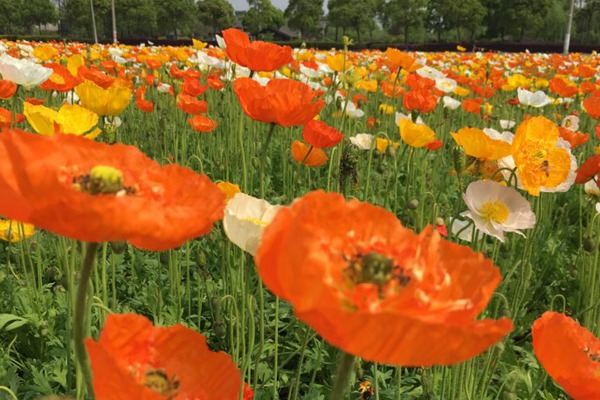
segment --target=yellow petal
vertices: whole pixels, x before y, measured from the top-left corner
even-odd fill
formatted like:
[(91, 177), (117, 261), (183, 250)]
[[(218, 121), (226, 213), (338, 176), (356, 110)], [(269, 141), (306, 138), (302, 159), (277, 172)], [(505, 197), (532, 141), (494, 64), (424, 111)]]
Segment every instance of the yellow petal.
[(57, 111), (42, 105), (33, 105), (25, 101), (24, 106), (24, 114), (28, 122), (37, 133), (47, 136), (54, 136), (54, 123), (56, 120), (58, 115)]

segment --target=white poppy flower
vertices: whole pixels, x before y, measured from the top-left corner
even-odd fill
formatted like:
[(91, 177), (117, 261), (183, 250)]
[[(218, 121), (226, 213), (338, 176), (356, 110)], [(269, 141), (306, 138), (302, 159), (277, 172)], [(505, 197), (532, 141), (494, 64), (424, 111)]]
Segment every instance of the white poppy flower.
[(453, 236), (458, 236), (458, 238), (464, 241), (471, 242), (473, 238), (473, 232), (475, 228), (476, 234), (475, 240), (479, 240), (483, 237), (483, 233), (474, 227), (474, 225), (470, 221), (458, 219), (454, 219), (451, 226), (451, 232)]
[(361, 150), (370, 150), (374, 139), (373, 135), (365, 133), (361, 133), (354, 136), (350, 138), (351, 143)]
[(457, 87), (457, 82), (454, 80), (449, 78), (443, 77), (445, 78), (440, 78), (436, 79), (435, 87), (439, 90), (445, 93), (452, 93)]
[(579, 128), (579, 119), (577, 116), (573, 115), (569, 115), (563, 119), (562, 124), (561, 122), (561, 127), (566, 128), (573, 132), (577, 132)]
[(549, 97), (542, 91), (533, 92), (523, 89), (518, 88), (518, 99), (520, 103), (524, 105), (538, 108), (543, 107), (553, 102)]
[(217, 34), (216, 33), (215, 37), (218, 47), (224, 50), (226, 49), (226, 44), (222, 36), (221, 36)]
[[(395, 116), (395, 122), (397, 126), (400, 126), (400, 121), (403, 120), (408, 120), (412, 122), (412, 119), (410, 115), (404, 114), (396, 111)], [(424, 122), (420, 116), (418, 116), (415, 123), (418, 125), (424, 125)]]
[(364, 111), (361, 110), (355, 106), (353, 102), (349, 101), (348, 101), (346, 105), (345, 112), (347, 116), (353, 119), (358, 118), (360, 118), (364, 116)]
[(461, 102), (449, 96), (445, 96), (442, 98), (443, 102), (443, 107), (451, 110), (455, 110), (461, 106)]
[(253, 197), (243, 193), (237, 193), (227, 204), (223, 221), (224, 229), (227, 236), (231, 242), (250, 254), (254, 255), (260, 243), (264, 229), (273, 219), (282, 206), (274, 206), (264, 200)]
[(53, 70), (49, 68), (46, 68), (30, 60), (23, 60), (17, 59), (3, 53), (0, 57), (0, 73), (4, 79), (11, 81), (28, 89), (44, 82), (53, 74)]
[(511, 120), (499, 120), (500, 127), (505, 130), (513, 128), (516, 124), (516, 122)]
[(463, 195), (464, 200), (469, 210), (461, 214), (473, 220), (477, 229), (504, 242), (504, 232), (515, 232), (523, 235), (519, 230), (533, 228), (536, 222), (536, 215), (532, 212), (530, 203), (513, 188), (505, 186), (490, 180), (482, 180), (471, 183)]
[(584, 190), (586, 194), (598, 197), (600, 197), (600, 186), (599, 188), (596, 182), (596, 178), (595, 178), (588, 181), (584, 184)]

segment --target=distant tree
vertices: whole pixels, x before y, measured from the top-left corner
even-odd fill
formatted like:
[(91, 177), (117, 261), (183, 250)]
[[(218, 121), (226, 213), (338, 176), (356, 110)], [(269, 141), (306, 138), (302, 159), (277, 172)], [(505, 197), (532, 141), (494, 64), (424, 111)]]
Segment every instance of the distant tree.
[(156, 9), (157, 17), (158, 29), (161, 34), (167, 34), (171, 33), (176, 39), (180, 32), (185, 35), (190, 33), (194, 24), (197, 20), (197, 11), (194, 0), (153, 0)]
[(57, 22), (58, 20), (57, 10), (54, 4), (49, 0), (26, 0), (24, 1), (15, 1), (15, 3), (19, 3), (20, 11), (20, 21), (22, 25), (28, 28), (36, 25), (41, 33), (43, 25)]
[(486, 14), (486, 10), (479, 0), (434, 0), (432, 3), (432, 9), (435, 10), (435, 15), (431, 15), (439, 25), (438, 29), (451, 30), (455, 30), (456, 34), (456, 38), (459, 42), (463, 39), (462, 32), (466, 31), (470, 33), (470, 38), (474, 39), (478, 29), (481, 27), (483, 19)]
[(290, 0), (284, 14), (288, 21), (288, 26), (300, 31), (302, 37), (317, 32), (320, 19), (323, 14), (323, 0)]
[(488, 32), (488, 36), (504, 38), (507, 34), (522, 40), (527, 33), (536, 33), (543, 27), (547, 13), (552, 7), (553, 0), (484, 0), (484, 4), (487, 9), (487, 15), (484, 21), (487, 26)]
[(200, 0), (197, 4), (199, 21), (208, 26), (212, 27), (214, 35), (222, 30), (234, 26), (234, 19), (235, 15), (233, 6), (226, 0)]
[(8, 33), (13, 33), (19, 26), (21, 18), (21, 7), (19, 6), (19, 2), (12, 0), (0, 0), (0, 32), (5, 34)]
[(437, 35), (438, 41), (441, 41), (443, 33), (449, 29), (448, 21), (444, 17), (444, 0), (429, 0), (426, 14), (425, 23), (426, 28)]
[(580, 40), (586, 43), (596, 43), (600, 42), (600, 25), (598, 22), (600, 19), (600, 0), (587, 0), (577, 11), (574, 18), (576, 27), (577, 37)]
[(356, 37), (357, 41), (361, 42), (361, 32), (367, 31), (370, 32), (376, 27), (375, 19), (384, 5), (384, 0), (329, 0), (328, 5), (328, 22), (336, 27), (336, 40), (338, 40), (338, 31), (341, 26), (344, 32), (349, 28), (354, 28), (356, 32)]
[(157, 28), (157, 12), (154, 6), (153, 0), (119, 0), (115, 2), (116, 13), (117, 29), (120, 38), (126, 37), (147, 36), (153, 35)]
[(381, 10), (380, 15), (383, 26), (389, 33), (395, 34), (402, 33), (404, 37), (404, 41), (408, 43), (409, 35), (409, 28), (419, 26), (423, 23), (423, 19), (427, 12), (428, 0), (389, 0)]
[[(70, 36), (92, 38), (92, 24), (90, 6), (90, 0), (66, 0), (61, 11), (61, 22), (65, 25), (64, 29)], [(98, 26), (98, 32), (100, 37), (111, 37), (111, 31), (110, 0), (93, 0), (95, 16), (96, 22)]]
[(276, 30), (285, 24), (285, 20), (283, 12), (272, 5), (271, 0), (248, 0), (250, 7), (244, 16), (242, 23), (245, 29), (249, 31), (252, 34), (257, 35), (266, 29), (271, 29)]

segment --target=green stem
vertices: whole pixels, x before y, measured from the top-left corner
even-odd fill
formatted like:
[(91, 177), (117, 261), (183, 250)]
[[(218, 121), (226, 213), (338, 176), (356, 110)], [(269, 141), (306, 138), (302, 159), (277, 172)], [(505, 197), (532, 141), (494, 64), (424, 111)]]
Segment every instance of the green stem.
[(270, 127), (267, 136), (266, 140), (262, 148), (260, 158), (260, 195), (263, 200), (265, 197), (265, 193), (264, 170), (264, 166), (268, 148), (272, 139), (275, 129), (277, 125), (273, 123)]
[(99, 243), (87, 243), (85, 256), (80, 274), (80, 278), (77, 290), (75, 304), (74, 327), (74, 331), (75, 353), (78, 364), (83, 374), (85, 385), (89, 394), (93, 399), (93, 392), (92, 377), (84, 342), (85, 336), (86, 316), (88, 292), (90, 284), (90, 279), (95, 262), (96, 255)]
[(342, 400), (346, 398), (346, 394), (348, 389), (353, 371), (355, 356), (344, 352), (342, 352), (335, 378), (330, 398), (330, 400)]

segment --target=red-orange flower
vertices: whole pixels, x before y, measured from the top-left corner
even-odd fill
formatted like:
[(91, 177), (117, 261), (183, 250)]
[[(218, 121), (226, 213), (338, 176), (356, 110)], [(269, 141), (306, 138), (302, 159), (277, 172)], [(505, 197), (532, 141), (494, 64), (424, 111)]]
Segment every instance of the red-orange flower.
[(118, 144), (110, 146), (77, 136), (57, 134), (51, 137), (41, 136), (16, 130), (1, 132), (0, 140), (0, 213), (8, 218), (32, 224), (66, 237), (89, 242), (127, 241), (139, 248), (151, 250), (164, 250), (176, 247), (189, 240), (208, 233), (214, 222), (222, 218), (224, 209), (224, 196), (217, 186), (204, 175), (200, 175), (187, 168), (172, 164), (163, 167), (143, 154), (135, 147)]
[(329, 148), (335, 146), (343, 139), (344, 135), (336, 129), (321, 121), (312, 120), (305, 124), (302, 132), (304, 140), (312, 146), (316, 148)]
[(182, 88), (183, 92), (193, 97), (197, 97), (201, 95), (208, 89), (208, 85), (202, 85), (198, 79), (193, 78), (189, 78), (186, 76), (183, 83)]
[(197, 115), (206, 113), (208, 109), (208, 105), (206, 101), (200, 100), (185, 93), (179, 93), (177, 96), (177, 107), (183, 111), (189, 114), (193, 115)]
[(594, 155), (589, 158), (581, 165), (577, 171), (575, 182), (577, 184), (583, 184), (592, 179), (596, 175), (600, 172), (600, 155)]
[(423, 113), (427, 113), (432, 112), (435, 108), (437, 104), (437, 98), (428, 90), (412, 90), (407, 92), (404, 96), (403, 101), (404, 108), (409, 111), (417, 110)]
[[(0, 129), (10, 128), (13, 123), (13, 113), (9, 110), (5, 108), (1, 107), (0, 108)], [(20, 123), (24, 121), (25, 120), (25, 116), (23, 114), (19, 113), (17, 114), (16, 115), (16, 119), (15, 123)]]
[(135, 92), (135, 102), (137, 107), (144, 112), (148, 113), (153, 111), (154, 107), (154, 103), (151, 102), (145, 99), (145, 94), (147, 90), (147, 86), (140, 86)]
[(593, 118), (600, 119), (600, 96), (593, 96), (586, 98), (583, 102), (583, 106), (588, 115)]
[(15, 94), (17, 89), (17, 85), (11, 81), (3, 79), (0, 79), (0, 99), (4, 99), (5, 100), (9, 99)]
[(228, 57), (233, 61), (254, 71), (274, 71), (293, 61), (293, 51), (291, 47), (287, 46), (280, 46), (273, 43), (269, 43), (260, 41), (255, 41), (251, 43), (249, 37), (243, 32), (233, 27), (222, 32), (226, 45), (226, 52)]
[(52, 69), (54, 71), (52, 75), (44, 82), (40, 86), (41, 90), (50, 91), (67, 92), (73, 90), (73, 88), (81, 83), (79, 79), (73, 76), (66, 67), (56, 63), (50, 63), (48, 64), (44, 64), (44, 67)]
[(240, 78), (234, 81), (234, 89), (238, 99), (245, 113), (252, 119), (268, 123), (274, 123), (285, 127), (302, 125), (314, 118), (325, 105), (323, 100), (315, 101), (316, 96), (313, 90), (306, 84), (290, 79), (271, 79), (264, 87), (254, 80), (249, 78)]
[(474, 99), (466, 99), (462, 101), (462, 108), (465, 110), (470, 113), (477, 114), (481, 114), (482, 99), (481, 98), (478, 98)]
[(197, 115), (192, 118), (189, 118), (188, 121), (189, 125), (197, 132), (210, 132), (214, 130), (218, 125), (217, 121), (212, 120), (208, 117), (201, 115)]
[(241, 374), (228, 354), (221, 352), (213, 352), (208, 348), (206, 338), (199, 333), (180, 324), (169, 327), (154, 327), (150, 321), (142, 316), (134, 314), (110, 314), (107, 318), (100, 338), (97, 342), (90, 338), (86, 339), (86, 347), (89, 355), (93, 376), (95, 398), (99, 400), (119, 400), (126, 399), (155, 400), (174, 399), (237, 400), (242, 389)]
[(545, 312), (540, 318), (535, 321), (532, 328), (533, 348), (536, 356), (548, 374), (575, 400), (595, 400), (600, 398), (600, 340), (586, 329), (564, 314), (553, 312)]
[(110, 88), (116, 79), (104, 73), (94, 66), (90, 67), (89, 69), (84, 66), (80, 66), (78, 70), (78, 77), (84, 80), (88, 80), (92, 81), (96, 84), (104, 89)]
[(292, 143), (291, 150), (294, 160), (300, 164), (303, 164), (309, 167), (319, 167), (325, 164), (328, 160), (328, 156), (321, 149), (314, 147), (310, 147), (300, 141), (297, 140)]
[(209, 75), (207, 79), (207, 83), (212, 89), (219, 90), (223, 89), (225, 85), (218, 75)]
[(342, 195), (318, 191), (310, 193), (279, 212), (264, 232), (256, 257), (258, 272), (268, 288), (278, 296), (291, 302), (297, 317), (312, 327), (330, 343), (346, 352), (370, 361), (407, 366), (424, 366), (454, 364), (476, 356), (503, 338), (513, 328), (510, 320), (475, 319), (486, 306), (501, 278), (499, 270), (488, 259), (468, 247), (445, 241), (430, 227), (418, 235), (402, 225), (395, 215), (380, 207), (354, 200), (346, 201)]
[(569, 142), (571, 148), (575, 148), (584, 144), (589, 140), (589, 134), (585, 133), (571, 131), (569, 128), (562, 127), (558, 127), (560, 133), (560, 137)]

